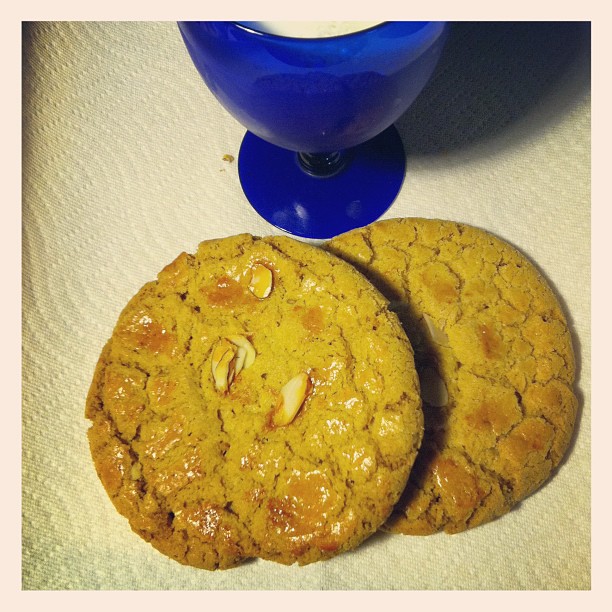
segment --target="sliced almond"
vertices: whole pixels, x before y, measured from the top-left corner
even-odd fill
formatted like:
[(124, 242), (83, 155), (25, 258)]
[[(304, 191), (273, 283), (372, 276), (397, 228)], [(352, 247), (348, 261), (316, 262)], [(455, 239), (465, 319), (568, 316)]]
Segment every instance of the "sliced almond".
[(426, 324), (428, 331), (430, 337), (433, 342), (439, 345), (447, 347), (449, 346), (449, 339), (445, 332), (438, 328), (433, 321), (433, 319), (426, 314), (423, 314), (423, 318)]
[(213, 372), (217, 367), (222, 358), (227, 351), (235, 352), (235, 347), (233, 343), (226, 338), (222, 338), (215, 346), (213, 350), (211, 358), (211, 364)]
[(224, 393), (228, 391), (231, 384), (234, 378), (235, 372), (235, 353), (227, 351), (223, 356), (213, 372), (214, 383), (217, 390)]
[(249, 284), (250, 291), (259, 299), (266, 299), (270, 294), (273, 287), (273, 275), (271, 270), (263, 264), (257, 263), (251, 269), (251, 278)]
[(292, 422), (303, 404), (311, 388), (311, 382), (309, 377), (305, 372), (301, 372), (284, 385), (280, 392), (280, 398), (272, 417), (272, 421), (275, 426), (283, 426)]
[(244, 367), (244, 365), (246, 358), (246, 351), (243, 347), (239, 346), (237, 348), (235, 364), (235, 374), (236, 376), (241, 372)]
[(223, 338), (219, 342), (214, 348), (211, 359), (211, 366), (215, 387), (218, 391), (224, 393), (228, 390), (230, 385), (234, 378), (236, 372), (235, 368), (237, 347), (227, 339)]
[(447, 388), (443, 380), (437, 371), (429, 367), (425, 367), (419, 374), (421, 390), (421, 397), (424, 402), (435, 407), (443, 407), (447, 405), (449, 398)]
[(254, 363), (256, 356), (256, 352), (252, 344), (246, 337), (239, 335), (233, 335), (228, 337), (229, 341), (234, 344), (237, 348), (236, 375), (243, 369), (247, 369)]

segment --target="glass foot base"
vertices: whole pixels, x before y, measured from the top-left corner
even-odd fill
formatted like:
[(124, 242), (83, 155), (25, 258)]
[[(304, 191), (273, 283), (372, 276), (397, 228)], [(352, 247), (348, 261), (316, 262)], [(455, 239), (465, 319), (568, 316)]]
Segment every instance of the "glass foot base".
[(345, 167), (335, 175), (323, 177), (315, 177), (302, 170), (297, 153), (272, 145), (247, 131), (239, 153), (238, 166), (239, 176), (244, 193), (255, 210), (269, 223), (293, 235), (313, 239), (327, 239), (374, 221), (390, 208), (402, 185), (405, 171), (405, 155), (401, 139), (395, 127), (391, 126), (375, 138), (349, 150), (350, 157)]

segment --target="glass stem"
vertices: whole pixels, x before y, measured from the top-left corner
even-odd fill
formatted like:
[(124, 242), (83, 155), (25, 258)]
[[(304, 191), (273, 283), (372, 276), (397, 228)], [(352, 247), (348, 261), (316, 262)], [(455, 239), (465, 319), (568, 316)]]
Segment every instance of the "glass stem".
[(309, 174), (315, 177), (327, 177), (335, 175), (343, 169), (349, 159), (346, 151), (336, 151), (329, 153), (314, 153), (298, 152), (297, 155), (300, 167)]

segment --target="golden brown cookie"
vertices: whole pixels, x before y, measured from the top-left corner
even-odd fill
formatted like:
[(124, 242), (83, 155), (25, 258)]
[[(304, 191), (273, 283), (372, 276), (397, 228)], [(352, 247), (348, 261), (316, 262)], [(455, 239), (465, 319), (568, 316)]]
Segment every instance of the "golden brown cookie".
[(409, 218), (381, 221), (330, 240), (327, 249), (352, 263), (383, 292), (397, 311), (415, 351), (415, 359), (421, 383), (426, 432), (421, 450), (402, 498), (384, 528), (407, 534), (429, 534), (442, 530), (452, 534), (473, 527), (506, 513), (519, 501), (541, 486), (559, 463), (571, 440), (578, 403), (572, 389), (575, 370), (574, 357), (567, 323), (554, 294), (536, 269), (510, 245), (479, 229), (455, 222)]
[(352, 549), (380, 527), (400, 497), (423, 435), (423, 418), (412, 350), (397, 317), (379, 292), (347, 263), (320, 249), (283, 237), (255, 238), (247, 234), (201, 243), (195, 255), (183, 253), (127, 303), (99, 359), (87, 401), (86, 416), (93, 422), (88, 435), (96, 469), (117, 510), (128, 519), (133, 530), (163, 553), (185, 564), (210, 569), (230, 567), (251, 556), (286, 563), (310, 563)]

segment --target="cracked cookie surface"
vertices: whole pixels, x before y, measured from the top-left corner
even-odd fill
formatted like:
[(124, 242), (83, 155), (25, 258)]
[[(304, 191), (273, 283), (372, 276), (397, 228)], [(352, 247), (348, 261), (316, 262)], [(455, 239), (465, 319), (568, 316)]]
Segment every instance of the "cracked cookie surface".
[(448, 221), (409, 218), (384, 220), (332, 239), (325, 248), (356, 266), (392, 303), (412, 343), (420, 379), (426, 430), (422, 446), (401, 499), (383, 529), (408, 534), (457, 533), (502, 515), (543, 484), (560, 461), (570, 442), (578, 408), (573, 389), (575, 370), (573, 350), (566, 320), (552, 291), (533, 265), (509, 244), (477, 228)]
[(229, 568), (252, 556), (289, 564), (306, 564), (350, 550), (376, 531), (389, 515), (403, 490), (423, 435), (423, 418), (412, 350), (396, 314), (390, 311), (384, 297), (347, 263), (322, 250), (284, 237), (255, 238), (247, 234), (200, 243), (196, 255), (182, 253), (134, 296), (126, 306), (100, 356), (87, 399), (86, 417), (93, 422), (87, 434), (96, 470), (116, 509), (128, 519), (133, 530), (163, 553), (185, 564), (208, 569)]

